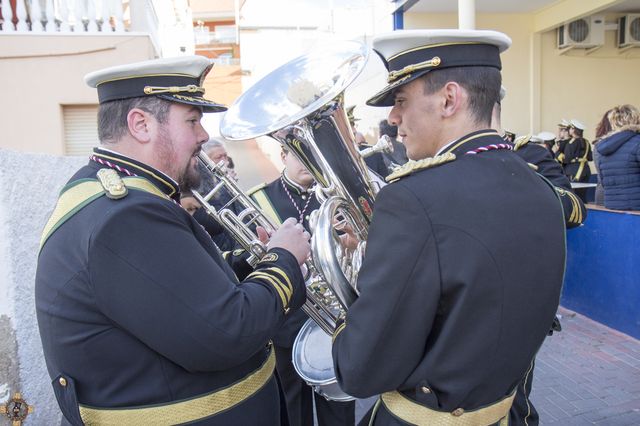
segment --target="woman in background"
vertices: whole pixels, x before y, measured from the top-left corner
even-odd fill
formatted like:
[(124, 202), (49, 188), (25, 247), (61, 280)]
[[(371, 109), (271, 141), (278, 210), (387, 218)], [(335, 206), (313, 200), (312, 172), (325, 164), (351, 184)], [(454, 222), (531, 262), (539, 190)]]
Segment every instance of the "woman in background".
[(598, 156), (597, 165), (599, 170), (604, 191), (604, 204), (606, 208), (621, 210), (640, 210), (640, 112), (633, 105), (622, 105), (614, 108), (609, 112), (608, 117), (612, 130), (599, 141), (597, 145)]
[(597, 176), (597, 185), (595, 191), (595, 198), (594, 200), (595, 204), (602, 206), (604, 205), (604, 192), (601, 179), (601, 175), (598, 166), (598, 160), (597, 143), (607, 134), (611, 132), (611, 125), (608, 118), (609, 113), (613, 110), (606, 111), (601, 119), (597, 125), (595, 131), (595, 139), (593, 143), (594, 147), (593, 153), (594, 163), (596, 168)]

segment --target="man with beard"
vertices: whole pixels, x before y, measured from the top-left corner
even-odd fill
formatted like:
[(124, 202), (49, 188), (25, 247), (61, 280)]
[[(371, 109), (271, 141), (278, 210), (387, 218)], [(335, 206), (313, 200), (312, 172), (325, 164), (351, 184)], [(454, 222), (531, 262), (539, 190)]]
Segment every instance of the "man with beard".
[(201, 124), (202, 113), (225, 111), (224, 107), (203, 98), (202, 83), (212, 64), (206, 58), (193, 56), (155, 60), (115, 67), (91, 73), (85, 79), (90, 86), (97, 87), (100, 104), (98, 123), (101, 146), (95, 149), (87, 165), (76, 172), (62, 192), (42, 237), (36, 280), (36, 309), (45, 358), (55, 394), (66, 423), (75, 424), (173, 424), (192, 423), (212, 425), (246, 424), (277, 425), (281, 420), (279, 391), (274, 375), (275, 357), (269, 340), (285, 317), (302, 306), (306, 296), (300, 265), (309, 254), (308, 234), (291, 219), (269, 237), (263, 229), (258, 232), (268, 251), (252, 272), (245, 266), (232, 271), (206, 232), (178, 203), (181, 191), (197, 184), (197, 154), (208, 136)]
[(397, 125), (410, 161), (387, 178), (391, 183), (378, 192), (364, 258), (357, 280), (359, 296), (350, 306), (344, 321), (336, 327), (332, 350), (337, 380), (343, 391), (359, 398), (381, 395), (371, 414), (371, 425), (476, 425), (505, 424), (516, 390), (552, 324), (558, 305), (564, 270), (565, 251), (563, 211), (552, 188), (533, 171), (490, 126), (492, 110), (499, 97), (501, 81), (501, 54), (512, 42), (505, 34), (492, 31), (458, 30), (401, 30), (374, 38), (373, 45), (389, 72), (388, 85), (366, 102), (370, 106), (391, 107), (388, 122)]

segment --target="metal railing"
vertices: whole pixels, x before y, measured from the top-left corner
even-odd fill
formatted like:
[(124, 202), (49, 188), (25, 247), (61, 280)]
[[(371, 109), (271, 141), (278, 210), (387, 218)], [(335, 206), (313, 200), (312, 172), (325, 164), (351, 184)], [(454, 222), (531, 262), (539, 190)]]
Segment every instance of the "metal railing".
[(10, 0), (1, 0), (2, 10), (2, 16), (1, 33), (8, 33), (56, 33), (121, 33), (126, 31), (123, 19), (123, 0), (16, 0), (14, 10)]

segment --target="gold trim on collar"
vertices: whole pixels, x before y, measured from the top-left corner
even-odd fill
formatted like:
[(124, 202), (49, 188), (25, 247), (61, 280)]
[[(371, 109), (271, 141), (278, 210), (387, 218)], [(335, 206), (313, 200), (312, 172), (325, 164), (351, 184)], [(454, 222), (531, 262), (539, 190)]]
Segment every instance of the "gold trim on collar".
[(182, 92), (199, 93), (205, 94), (205, 89), (202, 87), (194, 85), (188, 85), (186, 86), (171, 86), (167, 87), (153, 86), (145, 86), (143, 90), (145, 94), (149, 95), (153, 94), (170, 93), (178, 93)]
[(397, 78), (405, 75), (410, 74), (418, 70), (422, 70), (426, 68), (433, 68), (438, 66), (442, 63), (440, 57), (436, 56), (432, 58), (432, 59), (415, 64), (413, 64), (406, 66), (400, 70), (394, 71), (389, 72), (387, 82), (390, 83), (397, 79)]
[(483, 44), (476, 42), (452, 42), (448, 43), (442, 43), (429, 45), (425, 46), (421, 46), (403, 51), (399, 53), (388, 58), (386, 62), (389, 62), (400, 56), (413, 52), (423, 50), (439, 47), (455, 45), (462, 45)]
[(94, 152), (94, 155), (116, 161), (121, 163), (126, 164), (139, 170), (141, 170), (157, 179), (159, 181), (163, 183), (173, 191), (167, 195), (172, 196), (177, 192), (179, 188), (176, 182), (175, 185), (171, 183), (154, 173), (150, 170), (125, 160), (121, 158), (115, 157), (110, 156), (100, 152)]

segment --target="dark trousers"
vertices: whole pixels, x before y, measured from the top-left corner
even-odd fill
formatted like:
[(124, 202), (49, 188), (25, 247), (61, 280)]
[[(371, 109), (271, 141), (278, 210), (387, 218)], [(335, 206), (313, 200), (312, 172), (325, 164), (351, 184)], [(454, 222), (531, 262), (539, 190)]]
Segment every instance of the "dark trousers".
[(355, 401), (346, 402), (328, 401), (323, 397), (314, 392), (312, 388), (303, 381), (294, 369), (292, 362), (292, 348), (274, 346), (276, 355), (276, 368), (285, 396), (289, 422), (290, 426), (313, 426), (313, 398), (315, 398), (316, 409), (319, 426), (327, 426), (340, 425), (351, 426), (355, 425)]
[(509, 426), (518, 426), (522, 425), (529, 426), (537, 426), (539, 423), (539, 416), (529, 398), (531, 391), (533, 378), (534, 364), (533, 360), (525, 376), (518, 385), (513, 403), (509, 415)]

